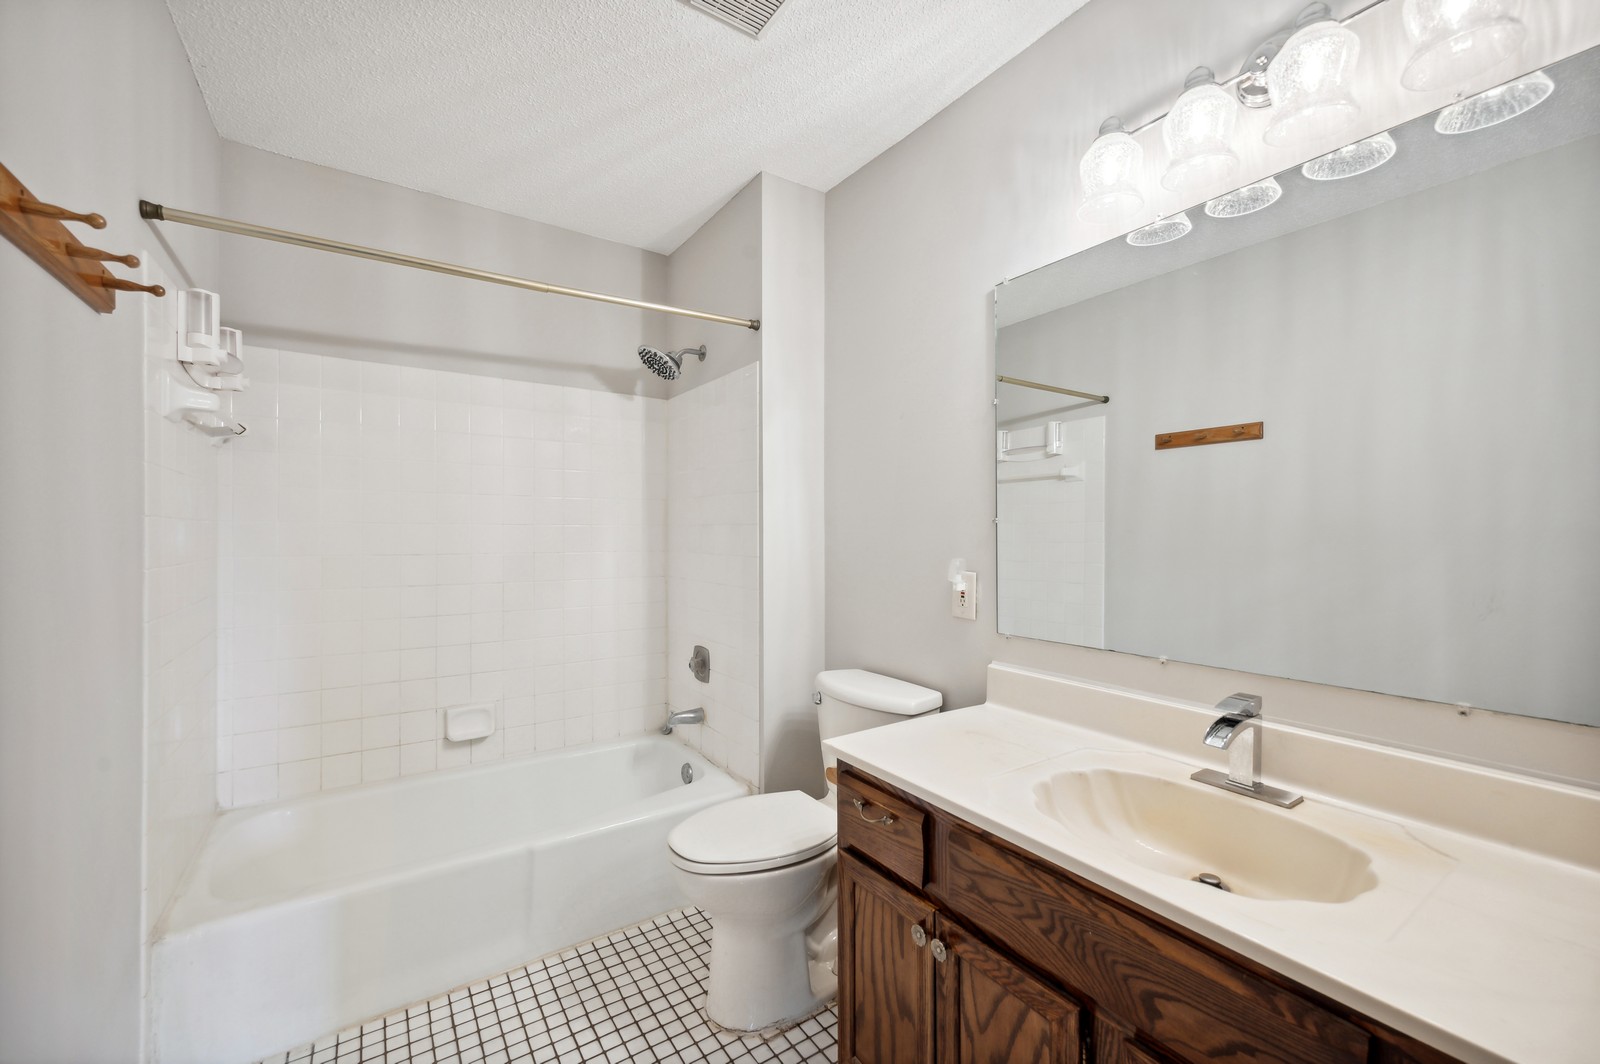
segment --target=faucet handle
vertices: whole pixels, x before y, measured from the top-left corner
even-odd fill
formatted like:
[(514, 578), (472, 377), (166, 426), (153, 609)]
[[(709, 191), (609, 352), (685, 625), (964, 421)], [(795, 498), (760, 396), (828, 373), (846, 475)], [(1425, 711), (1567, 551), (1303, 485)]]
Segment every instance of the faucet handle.
[(1263, 700), (1261, 696), (1247, 693), (1235, 693), (1218, 703), (1215, 708), (1225, 714), (1247, 719), (1262, 716)]

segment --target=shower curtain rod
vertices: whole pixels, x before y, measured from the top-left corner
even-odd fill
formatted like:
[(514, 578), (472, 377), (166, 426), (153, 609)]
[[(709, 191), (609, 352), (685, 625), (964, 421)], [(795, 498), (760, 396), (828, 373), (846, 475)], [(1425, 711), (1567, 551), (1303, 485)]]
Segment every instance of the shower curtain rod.
[(1014, 385), (1071, 396), (1103, 404), (1109, 403), (1109, 396), (1070, 389), (1002, 375), (996, 375), (996, 382)]
[(544, 293), (572, 297), (759, 330), (760, 320), (727, 316), (550, 284), (519, 277), (349, 243), (328, 238), (292, 232), (168, 207), (141, 199), (139, 206), (140, 216), (145, 219), (179, 223), (408, 267)]

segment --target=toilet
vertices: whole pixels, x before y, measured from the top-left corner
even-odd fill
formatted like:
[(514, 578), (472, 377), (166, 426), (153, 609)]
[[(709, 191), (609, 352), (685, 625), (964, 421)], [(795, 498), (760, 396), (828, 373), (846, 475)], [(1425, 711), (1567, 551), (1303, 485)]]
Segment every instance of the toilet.
[[(837, 950), (835, 785), (830, 779), (826, 797), (817, 800), (798, 790), (758, 794), (723, 803), (686, 818), (668, 834), (669, 854), (677, 881), (690, 902), (707, 913), (713, 926), (706, 1012), (711, 1020), (727, 1030), (758, 1031), (808, 1016), (834, 998), (837, 982), (833, 966)], [(826, 739), (937, 712), (943, 700), (937, 691), (863, 670), (831, 670), (817, 674), (819, 732)], [(835, 759), (825, 754), (824, 763), (831, 769)]]

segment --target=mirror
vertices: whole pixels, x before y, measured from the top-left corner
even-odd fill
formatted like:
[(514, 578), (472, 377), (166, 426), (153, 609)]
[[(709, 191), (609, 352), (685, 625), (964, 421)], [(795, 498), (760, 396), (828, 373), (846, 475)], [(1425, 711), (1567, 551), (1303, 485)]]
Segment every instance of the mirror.
[(1600, 48), (1547, 67), (1556, 89), (1540, 106), (1492, 127), (1445, 136), (1430, 114), (1389, 131), (1397, 151), (1383, 166), (1343, 180), (1310, 180), (1298, 168), (1277, 176), (1283, 195), (1268, 208), (1238, 218), (1212, 218), (1196, 207), (1188, 235), (1161, 246), (1133, 246), (1121, 237), (1002, 284), (996, 291), (997, 375), (1110, 397), (1103, 403), (1017, 384), (996, 383), (998, 623), (1002, 633), (1600, 726), (1600, 206)]

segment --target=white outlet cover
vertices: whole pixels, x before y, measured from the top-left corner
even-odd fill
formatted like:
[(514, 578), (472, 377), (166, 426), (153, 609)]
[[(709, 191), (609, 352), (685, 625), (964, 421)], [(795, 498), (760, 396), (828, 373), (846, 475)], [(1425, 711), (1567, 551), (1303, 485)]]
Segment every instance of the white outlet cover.
[(951, 593), (951, 608), (952, 616), (958, 619), (975, 620), (979, 586), (977, 573), (973, 571), (964, 571), (962, 575), (966, 598), (952, 586)]

